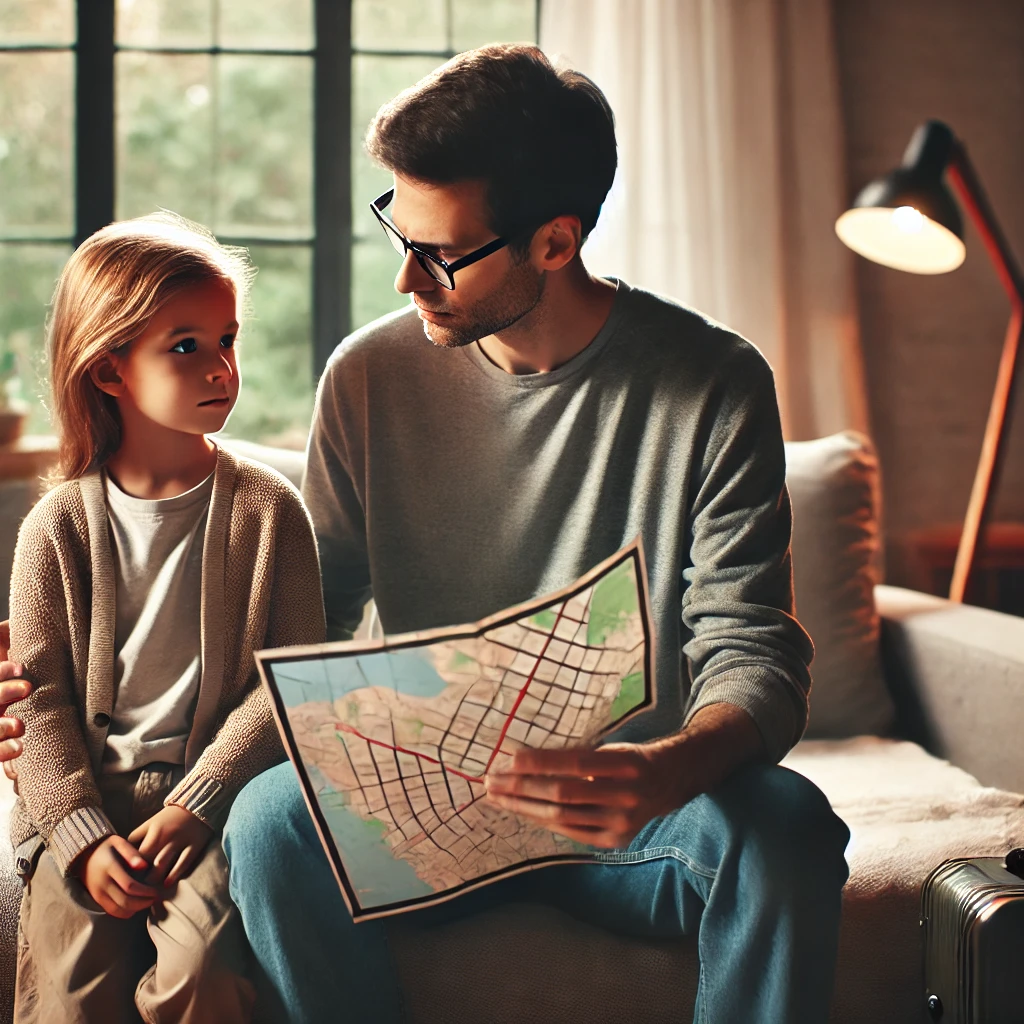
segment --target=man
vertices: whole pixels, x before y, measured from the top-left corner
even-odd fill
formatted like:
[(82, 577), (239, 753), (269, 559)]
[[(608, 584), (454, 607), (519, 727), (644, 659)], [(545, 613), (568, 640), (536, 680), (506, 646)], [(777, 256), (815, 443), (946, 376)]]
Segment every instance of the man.
[[(303, 488), (320, 546), (329, 635), (349, 636), (371, 594), (388, 634), (472, 621), (569, 583), (637, 535), (644, 537), (655, 621), (657, 706), (596, 751), (522, 751), (509, 772), (487, 779), (488, 800), (563, 834), (608, 850), (603, 864), (552, 867), (494, 885), (421, 916), (435, 919), (512, 898), (544, 899), (611, 929), (640, 934), (699, 933), (703, 964), (696, 1019), (735, 1022), (825, 1021), (834, 969), (847, 830), (809, 781), (774, 765), (801, 735), (806, 719), (811, 643), (792, 615), (791, 525), (782, 440), (771, 370), (753, 346), (691, 311), (626, 285), (589, 276), (579, 254), (613, 179), (616, 161), (612, 114), (599, 90), (581, 74), (555, 71), (533, 46), (494, 46), (462, 54), (381, 109), (367, 136), (369, 153), (394, 175), (394, 188), (372, 203), (376, 216), (403, 259), (395, 287), (416, 305), (358, 331), (335, 351), (320, 384)], [(285, 764), (253, 781), (235, 802), (226, 837), (233, 887), (251, 942), (291, 1021), (390, 1019), (400, 1016), (400, 996), (380, 922), (352, 924), (301, 798), (292, 767)], [(656, 231), (658, 196), (646, 214)]]
[[(471, 621), (570, 583), (640, 533), (645, 546), (655, 627), (657, 704), (596, 750), (520, 752), (509, 771), (487, 778), (488, 800), (605, 851), (599, 864), (553, 866), (497, 883), (417, 916), (435, 921), (510, 899), (544, 900), (611, 930), (640, 935), (698, 934), (702, 961), (697, 1021), (824, 1022), (831, 994), (848, 831), (813, 784), (775, 764), (801, 735), (806, 721), (811, 643), (792, 615), (791, 523), (781, 431), (771, 371), (754, 346), (689, 309), (587, 272), (579, 253), (612, 182), (616, 163), (613, 118), (601, 92), (583, 75), (555, 71), (536, 47), (493, 46), (461, 55), (380, 110), (368, 136), (369, 154), (394, 175), (394, 187), (372, 205), (402, 261), (395, 287), (416, 305), (359, 330), (336, 350), (320, 384), (303, 489), (317, 529), (330, 636), (349, 636), (371, 595), (388, 634)], [(225, 835), (233, 888), (251, 943), (278, 1000), (270, 1020), (398, 1020), (402, 999), (381, 922), (352, 924), (288, 763), (255, 778), (236, 800)], [(645, 215), (656, 232), (658, 196)]]

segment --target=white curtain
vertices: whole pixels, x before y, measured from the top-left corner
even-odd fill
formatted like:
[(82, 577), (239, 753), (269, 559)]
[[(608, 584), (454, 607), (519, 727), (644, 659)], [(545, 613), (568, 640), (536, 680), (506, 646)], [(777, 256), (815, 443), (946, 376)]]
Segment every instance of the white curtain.
[(853, 287), (852, 257), (835, 236), (832, 224), (847, 202), (838, 80), (830, 0), (543, 0), (539, 43), (548, 55), (585, 73), (603, 89), (615, 113), (620, 169), (597, 226), (582, 253), (591, 271), (613, 274), (696, 307), (749, 337), (774, 367), (787, 437), (800, 440), (847, 428), (868, 429)]

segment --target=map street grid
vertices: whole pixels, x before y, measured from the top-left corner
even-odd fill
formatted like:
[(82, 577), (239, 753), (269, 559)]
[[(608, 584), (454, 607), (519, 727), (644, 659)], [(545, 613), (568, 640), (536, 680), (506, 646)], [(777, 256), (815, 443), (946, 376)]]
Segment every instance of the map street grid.
[(374, 642), (359, 641), (259, 652), (256, 659), (270, 691), (279, 728), (353, 919), (364, 920), (434, 903), (500, 877), (556, 861), (594, 860), (596, 851), (487, 803), (483, 779), (488, 771), (502, 769), (519, 747), (591, 746), (633, 714), (651, 706), (654, 692), (651, 665), (652, 638), (642, 548), (637, 540), (566, 589), (468, 626), (405, 635)]

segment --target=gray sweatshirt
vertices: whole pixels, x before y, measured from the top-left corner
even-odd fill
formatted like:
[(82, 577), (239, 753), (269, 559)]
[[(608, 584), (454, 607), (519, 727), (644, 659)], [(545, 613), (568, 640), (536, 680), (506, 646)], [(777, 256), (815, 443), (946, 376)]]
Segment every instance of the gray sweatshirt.
[(467, 623), (568, 584), (640, 534), (645, 548), (655, 635), (656, 707), (624, 724), (613, 739), (637, 742), (673, 733), (703, 706), (726, 701), (745, 709), (757, 724), (771, 758), (777, 760), (799, 739), (806, 723), (812, 645), (793, 615), (790, 502), (785, 484), (785, 458), (772, 372), (754, 345), (689, 309), (619, 281), (611, 315), (587, 348), (553, 372), (513, 376), (492, 364), (476, 344), (449, 350), (431, 345), (413, 308), (382, 318), (350, 336), (335, 351), (320, 382), (302, 491), (313, 518), (320, 551), (329, 639), (349, 637), (371, 595), (387, 634)]

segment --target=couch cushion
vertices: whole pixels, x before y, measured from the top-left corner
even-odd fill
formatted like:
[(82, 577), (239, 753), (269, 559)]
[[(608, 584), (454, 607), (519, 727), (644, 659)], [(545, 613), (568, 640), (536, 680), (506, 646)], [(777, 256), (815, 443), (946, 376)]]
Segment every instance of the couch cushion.
[(511, 904), (433, 928), (419, 926), (414, 913), (389, 920), (389, 941), (402, 981), (409, 1024), (547, 1024), (552, 1021), (561, 1024), (663, 1024), (690, 1020), (695, 1000), (699, 970), (696, 938), (669, 940), (619, 936), (574, 919), (555, 908), (533, 904)]
[(880, 491), (878, 461), (870, 441), (863, 435), (850, 431), (812, 441), (786, 443), (787, 478), (794, 510), (793, 551), (794, 581), (798, 617), (816, 645), (807, 737), (847, 737), (862, 734), (883, 734), (892, 723), (894, 708), (884, 681), (879, 650), (879, 618), (875, 608), (873, 589), (880, 580)]

